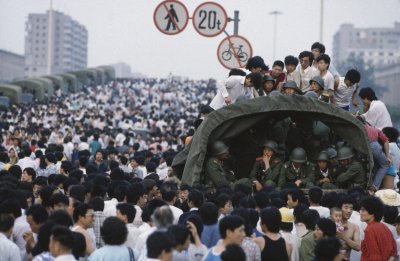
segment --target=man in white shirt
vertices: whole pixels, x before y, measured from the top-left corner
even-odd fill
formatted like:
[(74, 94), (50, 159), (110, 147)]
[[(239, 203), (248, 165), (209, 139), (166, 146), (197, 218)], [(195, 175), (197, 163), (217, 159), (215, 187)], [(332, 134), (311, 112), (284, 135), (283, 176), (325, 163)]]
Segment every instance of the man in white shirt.
[(286, 70), (286, 81), (292, 81), (296, 82), (296, 85), (300, 87), (301, 83), (301, 78), (300, 73), (296, 68), (299, 62), (297, 58), (291, 55), (287, 56), (286, 56), (284, 61)]
[(74, 261), (76, 260), (72, 254), (73, 243), (74, 239), (72, 232), (67, 228), (62, 226), (57, 226), (53, 228), (50, 238), (49, 249), (52, 256), (55, 257), (54, 261)]
[(300, 74), (301, 81), (300, 85), (299, 85), (302, 91), (302, 92), (306, 92), (310, 90), (310, 85), (309, 81), (319, 74), (319, 73), (318, 69), (313, 66), (311, 66), (311, 61), (313, 60), (312, 53), (308, 51), (304, 51), (299, 54), (300, 67), (299, 65), (297, 70), (298, 70)]
[(216, 95), (211, 102), (209, 106), (216, 110), (225, 106), (234, 103), (242, 95), (246, 93), (254, 93), (252, 92), (246, 92), (245, 88), (251, 88), (260, 89), (262, 86), (262, 78), (261, 74), (257, 73), (251, 73), (246, 76), (240, 76), (234, 75), (229, 77), (224, 81), (217, 84), (218, 91)]
[(309, 209), (313, 209), (317, 211), (319, 214), (321, 218), (329, 218), (330, 216), (330, 212), (329, 208), (324, 207), (320, 205), (321, 199), (322, 201), (323, 191), (318, 187), (314, 187), (309, 189), (309, 201), (310, 205)]
[(15, 261), (20, 261), (21, 259), (20, 252), (18, 246), (9, 239), (11, 236), (13, 232), (14, 221), (13, 217), (7, 214), (3, 213), (4, 214), (0, 214), (0, 259), (2, 260)]
[(134, 206), (130, 204), (126, 203), (121, 203), (117, 205), (117, 217), (125, 223), (128, 231), (127, 239), (125, 243), (126, 246), (133, 248), (135, 247), (137, 241), (140, 234), (140, 230), (133, 223), (136, 214), (136, 210)]
[(344, 78), (340, 77), (339, 85), (336, 88), (335, 86), (334, 95), (336, 103), (337, 106), (347, 111), (349, 111), (350, 107), (350, 102), (352, 101), (354, 106), (358, 108), (357, 93), (358, 88), (358, 84), (360, 81), (360, 74), (357, 70), (353, 69), (350, 69), (346, 74)]
[(318, 69), (320, 73), (320, 75), (324, 81), (325, 90), (328, 92), (330, 99), (330, 103), (332, 104), (336, 104), (334, 94), (334, 89), (335, 81), (333, 76), (328, 70), (330, 63), (330, 57), (325, 54), (321, 54), (317, 59), (318, 65)]
[(24, 158), (20, 159), (17, 163), (17, 164), (19, 167), (20, 165), (22, 172), (25, 168), (30, 167), (36, 170), (36, 168), (37, 166), (35, 161), (30, 157), (32, 153), (31, 149), (29, 146), (25, 146), (27, 147), (23, 148)]
[(364, 108), (364, 113), (360, 115), (370, 124), (381, 131), (385, 127), (392, 127), (392, 123), (390, 115), (384, 103), (377, 98), (373, 89), (369, 87), (360, 89), (359, 95), (363, 102)]
[(173, 214), (174, 218), (173, 224), (178, 224), (179, 219), (183, 212), (182, 210), (174, 206), (177, 196), (177, 189), (176, 184), (175, 184), (171, 182), (166, 182), (162, 185), (161, 190), (162, 198), (167, 202)]

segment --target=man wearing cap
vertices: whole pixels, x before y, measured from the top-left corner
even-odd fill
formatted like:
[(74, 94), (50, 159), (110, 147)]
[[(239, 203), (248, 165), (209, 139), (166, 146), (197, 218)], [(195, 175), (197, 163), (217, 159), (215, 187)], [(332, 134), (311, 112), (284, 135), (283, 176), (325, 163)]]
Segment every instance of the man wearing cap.
[(287, 82), (283, 84), (283, 91), (285, 95), (302, 94), (301, 90), (300, 89), (297, 85), (296, 82), (292, 81), (287, 81)]
[(221, 141), (216, 141), (211, 148), (211, 153), (212, 157), (208, 159), (206, 165), (206, 169), (205, 184), (211, 187), (216, 188), (220, 187), (225, 185), (233, 187), (237, 184), (242, 184), (251, 187), (251, 181), (247, 178), (243, 178), (239, 180), (235, 181), (235, 177), (233, 171), (227, 171), (224, 167), (224, 161), (230, 158), (229, 148), (226, 144)]
[(321, 151), (318, 155), (316, 160), (317, 164), (316, 172), (315, 174), (316, 180), (316, 184), (319, 186), (323, 189), (334, 189), (338, 188), (334, 185), (334, 174), (332, 170), (328, 166), (329, 157), (327, 153), (325, 151)]
[(313, 92), (317, 93), (318, 98), (321, 99), (321, 96), (324, 89), (324, 81), (321, 76), (315, 76), (309, 81), (310, 87), (310, 91), (315, 91)]
[(343, 146), (338, 150), (337, 157), (339, 164), (337, 171), (336, 178), (336, 182), (339, 188), (348, 189), (354, 187), (365, 187), (366, 183), (366, 174), (364, 169), (362, 165), (357, 161), (352, 159), (354, 155), (351, 147)]
[(283, 207), (279, 209), (279, 210), (281, 214), (281, 220), (280, 233), (284, 240), (292, 245), (292, 252), (290, 258), (290, 260), (294, 261), (298, 261), (299, 259), (299, 255), (300, 239), (296, 234), (292, 233), (294, 221), (294, 217), (293, 212), (290, 208)]
[(270, 94), (274, 89), (275, 81), (272, 77), (272, 76), (267, 74), (263, 76), (263, 84), (262, 89), (258, 90), (259, 97), (260, 96), (269, 96)]
[(284, 183), (284, 181), (279, 181), (281, 178), (280, 174), (283, 164), (280, 158), (276, 154), (278, 151), (278, 145), (275, 141), (267, 140), (264, 144), (263, 149), (263, 153), (262, 157), (256, 158), (256, 162), (254, 164), (249, 178), (260, 188), (265, 185), (265, 186), (269, 186), (276, 187), (280, 183)]
[[(285, 179), (281, 178), (286, 182), (295, 183), (297, 187), (302, 188), (310, 188), (314, 186), (315, 179), (314, 175), (316, 166), (307, 161), (307, 157), (306, 153), (304, 149), (300, 147), (295, 147), (292, 151), (290, 155), (290, 160), (284, 164), (284, 166), (281, 170), (281, 175)], [(285, 184), (278, 184), (279, 188), (280, 187)]]

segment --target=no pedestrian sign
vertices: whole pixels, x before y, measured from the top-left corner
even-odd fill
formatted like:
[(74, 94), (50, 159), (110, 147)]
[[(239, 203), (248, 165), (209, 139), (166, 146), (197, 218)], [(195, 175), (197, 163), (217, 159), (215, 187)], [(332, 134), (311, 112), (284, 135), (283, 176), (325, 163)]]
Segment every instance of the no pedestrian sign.
[(223, 39), (219, 45), (217, 51), (218, 60), (225, 68), (229, 69), (238, 68), (242, 68), (246, 65), (249, 58), (252, 57), (252, 48), (250, 42), (245, 38), (241, 36), (237, 35), (232, 35), (234, 36), (229, 36)]
[(172, 35), (178, 34), (184, 30), (188, 23), (189, 17), (188, 11), (186, 7), (181, 2), (173, 0), (167, 0), (160, 3), (156, 8), (153, 15), (153, 19), (156, 26), (158, 30), (165, 34)]
[(193, 14), (192, 19), (193, 25), (196, 31), (201, 35), (207, 37), (213, 37), (218, 35), (224, 31), (227, 25), (228, 19), (227, 14), (224, 8), (220, 5), (216, 3), (212, 2), (205, 2), (198, 6), (195, 10)]

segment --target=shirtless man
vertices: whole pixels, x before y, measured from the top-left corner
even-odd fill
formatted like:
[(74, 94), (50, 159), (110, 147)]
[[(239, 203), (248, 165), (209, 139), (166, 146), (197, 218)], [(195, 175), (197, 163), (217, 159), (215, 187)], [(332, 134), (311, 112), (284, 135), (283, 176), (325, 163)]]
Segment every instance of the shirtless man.
[(348, 221), (352, 215), (353, 209), (353, 199), (350, 197), (346, 197), (341, 201), (342, 219), (342, 223), (344, 228), (344, 232), (337, 232), (337, 237), (343, 241), (343, 249), (345, 252), (344, 254), (347, 260), (349, 260), (351, 250), (360, 251), (361, 244), (360, 235), (360, 229), (358, 225)]

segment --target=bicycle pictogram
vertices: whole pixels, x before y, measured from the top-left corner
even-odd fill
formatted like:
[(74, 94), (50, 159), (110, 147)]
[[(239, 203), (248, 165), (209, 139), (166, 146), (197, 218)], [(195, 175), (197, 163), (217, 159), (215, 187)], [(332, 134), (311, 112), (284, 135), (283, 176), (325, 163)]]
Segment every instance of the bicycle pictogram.
[(240, 60), (242, 62), (246, 62), (248, 58), (248, 54), (242, 50), (243, 46), (244, 45), (240, 45), (237, 47), (235, 47), (233, 43), (231, 44), (229, 44), (229, 46), (228, 50), (224, 51), (222, 54), (222, 58), (223, 60), (228, 61), (232, 59), (232, 57), (233, 57)]

